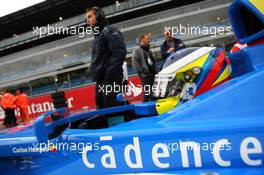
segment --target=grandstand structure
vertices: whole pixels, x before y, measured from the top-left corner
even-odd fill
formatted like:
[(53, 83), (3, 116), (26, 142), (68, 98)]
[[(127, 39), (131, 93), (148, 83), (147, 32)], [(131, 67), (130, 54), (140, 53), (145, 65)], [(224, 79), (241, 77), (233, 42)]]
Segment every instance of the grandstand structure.
[(186, 34), (179, 33), (174, 36), (182, 39), (187, 46), (217, 46), (224, 47), (228, 50), (233, 43), (233, 33), (227, 15), (227, 10), (232, 0), (206, 0), (202, 1), (188, 0), (136, 0), (114, 1), (90, 1), (78, 0), (74, 1), (66, 0), (47, 0), (44, 2), (0, 18), (0, 57), (0, 90), (21, 88), (27, 93), (32, 96), (48, 93), (51, 93), (57, 87), (64, 90), (89, 85), (93, 83), (87, 69), (89, 68), (91, 60), (91, 46), (93, 38), (90, 34), (81, 37), (79, 33), (75, 34), (54, 34), (44, 33), (41, 37), (34, 32), (34, 28), (39, 27), (59, 27), (80, 28), (86, 26), (84, 11), (88, 6), (98, 6), (103, 9), (111, 25), (118, 27), (123, 33), (128, 51), (126, 60), (128, 63), (130, 76), (136, 75), (131, 66), (131, 58), (133, 50), (138, 46), (138, 38), (141, 33), (150, 33), (152, 40), (151, 47), (158, 64), (163, 62), (160, 55), (160, 46), (164, 40), (163, 32), (165, 27), (172, 26), (192, 26), (210, 28), (221, 27), (229, 30), (223, 30), (221, 34), (190, 33)]

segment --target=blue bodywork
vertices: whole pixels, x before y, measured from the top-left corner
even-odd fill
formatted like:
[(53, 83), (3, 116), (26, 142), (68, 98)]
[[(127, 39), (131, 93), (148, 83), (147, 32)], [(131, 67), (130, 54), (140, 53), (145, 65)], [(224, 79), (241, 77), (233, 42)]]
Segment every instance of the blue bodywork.
[[(232, 79), (162, 115), (157, 115), (154, 102), (138, 104), (64, 115), (66, 111), (62, 109), (44, 114), (37, 119), (33, 125), (24, 128), (19, 131), (9, 130), (0, 134), (0, 174), (48, 174), (52, 175), (63, 174), (115, 174), (138, 173), (181, 174), (185, 175), (206, 174), (264, 175), (264, 155), (263, 151), (264, 139), (264, 114), (263, 101), (264, 93), (263, 89), (264, 81), (264, 58), (263, 53), (264, 45), (256, 45), (244, 49), (230, 56), (232, 68)], [(96, 115), (103, 115), (128, 112), (132, 112), (138, 119), (103, 129), (77, 129), (70, 126), (77, 121), (90, 118)], [(46, 121), (47, 117), (60, 113), (59, 117), (50, 122)], [(239, 5), (246, 2), (237, 0), (232, 4)]]

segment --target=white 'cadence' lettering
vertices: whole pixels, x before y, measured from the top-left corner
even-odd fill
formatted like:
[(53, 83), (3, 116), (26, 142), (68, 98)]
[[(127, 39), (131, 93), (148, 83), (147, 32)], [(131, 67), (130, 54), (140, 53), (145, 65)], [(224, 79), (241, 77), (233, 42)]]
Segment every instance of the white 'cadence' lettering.
[(88, 147), (88, 146), (84, 148), (82, 154), (82, 159), (86, 167), (87, 166), (89, 168), (95, 168), (95, 164), (90, 163), (88, 160), (87, 156), (87, 152), (91, 150), (91, 147)]
[(200, 150), (198, 143), (192, 142), (180, 142), (181, 153), (182, 157), (182, 164), (184, 168), (188, 168), (189, 167), (188, 152), (187, 152), (189, 149), (193, 151), (194, 155), (195, 168), (196, 167), (202, 167), (201, 159)]
[[(241, 144), (240, 148), (240, 152), (242, 159), (247, 165), (256, 166), (263, 164), (261, 159), (255, 160), (250, 159), (249, 154), (258, 154), (262, 153), (262, 148), (260, 143), (256, 138), (252, 137), (247, 137), (249, 138), (244, 139)], [(248, 148), (248, 145), (251, 143), (253, 146), (253, 148)]]
[[(262, 153), (262, 147), (261, 143), (257, 138), (253, 137), (248, 137), (243, 139), (240, 145), (240, 154), (242, 161), (246, 164), (250, 166), (258, 166), (262, 165), (261, 157), (263, 157), (262, 154), (260, 158), (256, 158), (256, 156)], [(124, 146), (124, 158), (127, 166), (133, 169), (139, 168), (143, 168), (143, 164), (139, 139), (138, 137), (133, 137), (133, 143)], [(181, 160), (183, 168), (190, 168), (188, 153), (189, 151), (193, 151), (194, 163), (194, 167), (202, 167), (201, 151), (200, 148), (199, 143), (190, 141), (185, 142), (180, 142), (180, 149), (181, 157), (177, 157)], [(157, 143), (149, 150), (144, 151), (152, 151), (152, 157), (153, 165), (159, 168), (170, 168), (171, 161), (169, 149), (166, 144), (162, 143)], [(220, 149), (221, 147), (230, 145), (229, 140), (224, 138), (216, 141), (214, 144), (212, 155), (214, 160), (219, 166), (226, 167), (230, 167), (232, 162), (226, 159), (220, 155), (227, 149)], [(115, 151), (113, 147), (109, 145), (104, 145), (101, 147), (101, 151), (106, 151), (106, 153), (102, 154), (102, 157), (98, 157), (98, 159), (101, 159), (101, 163), (104, 168), (117, 168), (118, 163), (116, 159)], [(91, 147), (84, 147), (82, 154), (82, 159), (86, 167), (91, 168), (95, 168), (95, 164), (88, 160), (87, 153), (91, 151)], [(99, 141), (112, 141), (112, 136), (101, 136)], [(136, 158), (131, 161), (131, 157)], [(119, 155), (121, 154), (119, 149), (118, 151)], [(144, 155), (149, 156), (146, 152)], [(203, 158), (207, 161), (209, 159)], [(228, 149), (229, 152), (232, 149)], [(101, 155), (100, 153), (95, 155)], [(237, 159), (239, 157), (234, 157)]]
[[(101, 159), (101, 161), (102, 165), (106, 168), (116, 168), (116, 164), (114, 151), (113, 151), (112, 147), (108, 146), (103, 146), (102, 145), (101, 150), (106, 150), (109, 152), (105, 154), (104, 154)], [(108, 164), (106, 160), (108, 157), (110, 161), (109, 161), (110, 163)]]
[(222, 139), (218, 141), (217, 141), (214, 146), (213, 151), (213, 157), (216, 163), (221, 166), (226, 167), (231, 166), (231, 162), (229, 161), (227, 161), (223, 160), (220, 154), (220, 150), (219, 148), (224, 145), (227, 145), (229, 143), (227, 139)]
[[(125, 147), (125, 151), (124, 156), (125, 156), (125, 160), (127, 164), (130, 168), (143, 168), (140, 149), (139, 142), (139, 141), (138, 137), (133, 137), (133, 144), (135, 145), (128, 145)], [(132, 163), (130, 156), (131, 151), (133, 151), (135, 154), (136, 162), (134, 163)]]
[[(159, 160), (159, 158), (163, 158), (167, 157), (167, 159), (170, 155), (169, 156), (169, 151), (166, 145), (161, 143), (158, 143), (160, 144), (156, 144), (153, 148), (152, 151), (152, 155), (153, 161), (156, 166), (160, 168), (169, 168), (170, 164), (169, 166), (169, 163), (161, 163)], [(158, 149), (162, 149), (163, 152), (162, 153), (158, 153)]]

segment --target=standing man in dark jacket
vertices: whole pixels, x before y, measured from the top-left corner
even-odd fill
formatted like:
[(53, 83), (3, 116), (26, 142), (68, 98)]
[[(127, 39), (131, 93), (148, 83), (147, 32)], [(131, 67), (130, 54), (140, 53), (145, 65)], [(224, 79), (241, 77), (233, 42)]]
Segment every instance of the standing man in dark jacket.
[(143, 100), (144, 102), (153, 100), (152, 95), (152, 87), (154, 82), (156, 67), (154, 58), (152, 53), (150, 49), (150, 39), (149, 35), (145, 34), (144, 34), (140, 36), (139, 40), (140, 46), (134, 50), (134, 52), (132, 58), (132, 65), (134, 69), (137, 73), (140, 76), (143, 88), (149, 92), (144, 91), (144, 98)]
[(182, 41), (181, 39), (173, 38), (172, 33), (173, 32), (169, 29), (166, 29), (164, 35), (165, 33), (165, 40), (161, 46), (161, 55), (164, 60), (166, 60), (166, 59), (170, 54), (174, 53), (179, 50), (183, 48), (185, 48), (185, 46)]
[(114, 87), (118, 86), (121, 87), (122, 83), (123, 75), (123, 71), (122, 66), (126, 56), (126, 48), (122, 34), (117, 28), (108, 25), (105, 15), (103, 11), (97, 7), (93, 7), (86, 10), (86, 20), (88, 25), (93, 29), (94, 35), (94, 39), (92, 49), (92, 54), (91, 73), (93, 74), (93, 78), (96, 83), (96, 104), (99, 109), (103, 108), (116, 106), (124, 104), (117, 101), (115, 96), (121, 91), (115, 91), (119, 89)]

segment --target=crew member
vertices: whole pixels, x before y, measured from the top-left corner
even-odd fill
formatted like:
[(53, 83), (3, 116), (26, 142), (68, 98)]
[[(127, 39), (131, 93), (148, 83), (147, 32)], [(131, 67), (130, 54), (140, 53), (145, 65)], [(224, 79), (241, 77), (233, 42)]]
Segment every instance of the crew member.
[(5, 114), (4, 124), (7, 128), (8, 127), (16, 126), (17, 124), (17, 120), (15, 114), (15, 98), (13, 94), (12, 94), (10, 90), (6, 90), (4, 94), (1, 99), (1, 103), (3, 110), (4, 108)]
[(154, 58), (152, 53), (150, 49), (150, 36), (146, 34), (142, 34), (139, 39), (140, 45), (139, 47), (135, 49), (133, 54), (132, 61), (132, 65), (134, 69), (137, 73), (141, 79), (142, 84), (144, 91), (145, 89), (143, 100), (145, 102), (153, 100), (152, 95), (152, 88), (154, 81), (156, 71), (156, 67)]
[(230, 52), (232, 54), (239, 51), (239, 50), (243, 49), (247, 47), (247, 44), (242, 44), (238, 41), (236, 37), (234, 38), (236, 42), (234, 46), (232, 48)]
[[(86, 10), (86, 20), (88, 25), (93, 29), (94, 35), (94, 39), (92, 49), (92, 61), (90, 70), (93, 76), (93, 79), (96, 83), (96, 104), (98, 109), (103, 108), (117, 106), (125, 104), (116, 100), (116, 95), (121, 92), (117, 89), (121, 89), (123, 78), (123, 71), (122, 66), (126, 56), (126, 48), (123, 37), (122, 33), (116, 28), (112, 26), (109, 26), (103, 11), (97, 7), (93, 7)], [(114, 88), (119, 86), (121, 88)]]
[(166, 60), (166, 59), (170, 54), (174, 53), (179, 50), (183, 48), (185, 48), (185, 46), (182, 41), (181, 39), (175, 38), (172, 36), (172, 32), (171, 29), (165, 29), (164, 36), (165, 36), (165, 40), (161, 46), (161, 55), (164, 60)]
[(28, 105), (27, 93), (26, 95), (22, 90), (18, 89), (16, 91), (16, 105), (20, 112), (20, 117), (21, 115), (22, 122), (28, 122), (29, 120)]

